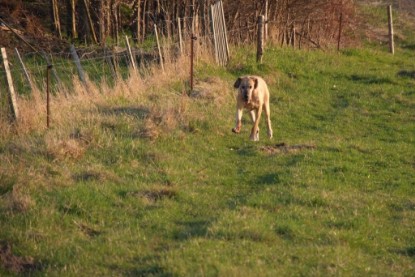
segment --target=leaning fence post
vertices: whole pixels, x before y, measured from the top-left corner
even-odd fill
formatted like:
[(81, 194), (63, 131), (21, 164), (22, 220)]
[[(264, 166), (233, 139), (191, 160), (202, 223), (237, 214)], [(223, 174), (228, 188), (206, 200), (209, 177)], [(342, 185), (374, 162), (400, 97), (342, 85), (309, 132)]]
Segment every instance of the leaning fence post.
[(77, 53), (74, 45), (72, 44), (71, 43), (70, 50), (71, 54), (78, 71), (79, 76), (80, 80), (84, 83), (86, 82), (85, 77), (85, 75), (82, 67), (80, 61), (79, 57)]
[(132, 53), (132, 52), (129, 42), (128, 36), (125, 36), (127, 46), (129, 55), (131, 62), (131, 64), (134, 70), (136, 70), (135, 58), (134, 57)]
[(392, 5), (389, 5), (387, 8), (388, 14), (388, 18), (389, 36), (389, 43), (390, 53), (394, 54), (394, 33), (393, 26), (392, 9)]
[(33, 85), (31, 80), (29, 74), (25, 65), (17, 48), (15, 48), (15, 51), (22, 68), (26, 79), (27, 80), (30, 87), (33, 92)]
[(16, 94), (14, 89), (12, 77), (9, 66), (6, 50), (5, 48), (1, 48), (1, 52), (3, 60), (4, 70), (5, 68), (7, 82), (8, 84), (9, 98), (11, 109), (12, 117), (13, 121), (15, 121), (19, 118), (19, 114), (17, 105), (17, 101)]
[(160, 59), (160, 63), (163, 73), (164, 71), (164, 67), (162, 54), (160, 45), (158, 35), (157, 26), (158, 25), (154, 24), (154, 27), (156, 39), (158, 50)]
[(263, 35), (264, 27), (263, 29), (264, 16), (262, 15), (260, 16), (258, 16), (258, 26), (257, 45), (257, 62), (262, 63), (263, 51)]
[(181, 55), (183, 55), (183, 44), (182, 35), (181, 20), (179, 16), (177, 19), (178, 27), (179, 43), (179, 44)]

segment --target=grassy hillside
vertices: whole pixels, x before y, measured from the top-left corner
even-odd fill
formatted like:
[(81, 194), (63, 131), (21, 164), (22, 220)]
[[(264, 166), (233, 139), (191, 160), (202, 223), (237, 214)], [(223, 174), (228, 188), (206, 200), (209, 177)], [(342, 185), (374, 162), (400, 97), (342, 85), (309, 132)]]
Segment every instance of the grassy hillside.
[[(0, 140), (0, 275), (31, 274), (35, 276), (259, 276), (334, 275), (359, 276), (366, 275), (411, 276), (415, 274), (415, 144), (414, 140), (415, 72), (413, 47), (399, 48), (395, 57), (381, 50), (345, 50), (340, 53), (295, 50), (269, 46), (266, 50), (263, 65), (256, 65), (254, 50), (248, 47), (233, 49), (233, 60), (226, 70), (201, 60), (197, 67), (197, 86), (191, 96), (183, 96), (188, 65), (184, 61), (169, 66), (166, 75), (157, 70), (145, 77), (134, 76), (125, 81), (120, 81), (112, 88), (90, 84), (89, 94), (79, 85), (75, 85), (76, 93), (68, 98), (57, 96), (53, 100), (51, 129), (45, 131), (43, 101), (40, 95), (20, 100), (23, 118), (17, 127), (8, 127), (2, 122)], [(240, 74), (257, 74), (263, 76), (270, 86), (274, 140), (267, 139), (263, 120), (259, 144), (249, 141), (249, 126), (245, 125), (240, 135), (230, 133), (234, 123), (234, 99), (233, 82)], [(415, 45), (406, 38), (405, 45)]]

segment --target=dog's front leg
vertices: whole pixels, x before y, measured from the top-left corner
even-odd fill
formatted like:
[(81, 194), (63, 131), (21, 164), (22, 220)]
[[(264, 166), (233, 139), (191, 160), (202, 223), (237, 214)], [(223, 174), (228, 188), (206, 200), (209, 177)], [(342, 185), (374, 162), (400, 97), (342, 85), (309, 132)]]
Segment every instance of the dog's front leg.
[(239, 107), (237, 107), (236, 116), (235, 128), (232, 129), (232, 132), (236, 133), (240, 133), (241, 127), (242, 126), (241, 119), (242, 121), (243, 108)]
[(265, 114), (267, 122), (268, 136), (271, 139), (273, 137), (273, 133), (271, 125), (270, 112), (270, 108), (269, 103), (266, 103), (264, 106)]
[(256, 117), (256, 118), (253, 126), (251, 132), (250, 139), (253, 141), (259, 141), (259, 123), (262, 112), (262, 106), (261, 104), (257, 110)]

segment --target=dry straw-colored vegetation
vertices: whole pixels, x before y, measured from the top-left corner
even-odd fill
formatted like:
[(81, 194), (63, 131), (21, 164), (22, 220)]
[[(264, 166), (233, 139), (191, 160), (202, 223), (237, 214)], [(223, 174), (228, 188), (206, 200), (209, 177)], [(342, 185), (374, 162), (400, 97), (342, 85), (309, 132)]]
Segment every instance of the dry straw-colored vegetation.
[[(158, 65), (142, 68), (140, 72), (130, 69), (129, 77), (124, 79), (120, 76), (116, 79), (113, 86), (109, 86), (105, 79), (98, 84), (89, 80), (84, 84), (76, 77), (72, 78), (72, 87), (64, 88), (51, 95), (51, 127), (48, 131), (46, 124), (46, 102), (45, 87), (40, 89), (36, 88), (30, 96), (18, 96), (19, 119), (11, 125), (7, 112), (7, 108), (3, 106), (2, 113), (0, 119), (1, 139), (10, 141), (30, 135), (41, 134), (45, 133), (46, 150), (52, 159), (75, 158), (81, 157), (90, 144), (99, 144), (94, 134), (97, 124), (109, 129), (119, 128), (117, 116), (122, 115), (126, 125), (131, 124), (135, 129), (131, 133), (135, 136), (152, 140), (156, 139), (163, 133), (168, 133), (177, 129), (187, 131), (193, 129), (189, 124), (189, 119), (195, 120), (204, 116), (192, 108), (192, 102), (208, 100), (214, 105), (223, 105), (231, 95), (223, 80), (214, 77), (203, 80), (199, 80), (193, 92), (188, 92), (188, 74), (189, 62), (188, 57), (184, 56), (174, 61), (170, 60), (166, 62), (164, 72)], [(211, 57), (205, 53), (200, 53), (198, 62), (210, 62)]]

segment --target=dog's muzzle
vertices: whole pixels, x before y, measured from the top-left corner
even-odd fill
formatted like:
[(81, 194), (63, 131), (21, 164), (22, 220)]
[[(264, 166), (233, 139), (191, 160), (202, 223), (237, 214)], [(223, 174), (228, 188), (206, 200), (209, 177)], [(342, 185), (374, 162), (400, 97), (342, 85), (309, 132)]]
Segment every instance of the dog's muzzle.
[(248, 103), (248, 94), (246, 93), (243, 94), (243, 99), (245, 103)]

